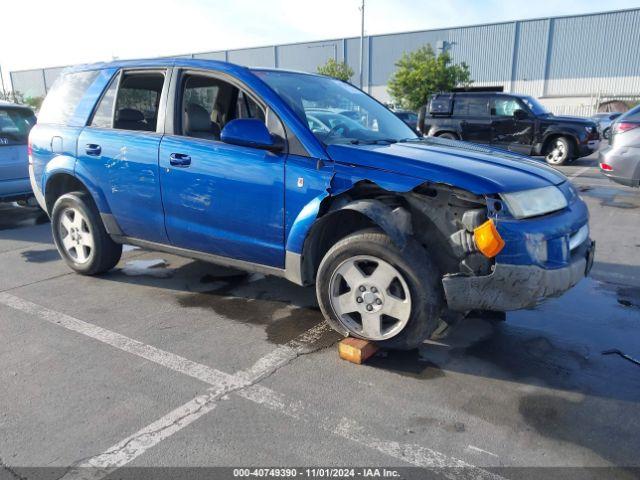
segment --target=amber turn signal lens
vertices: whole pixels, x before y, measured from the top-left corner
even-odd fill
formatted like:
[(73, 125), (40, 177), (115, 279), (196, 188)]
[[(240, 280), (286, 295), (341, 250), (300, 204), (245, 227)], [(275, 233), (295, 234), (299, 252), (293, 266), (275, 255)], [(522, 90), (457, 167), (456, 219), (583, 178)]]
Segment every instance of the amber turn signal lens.
[(479, 251), (488, 258), (493, 258), (504, 248), (505, 244), (504, 240), (501, 237), (492, 219), (488, 220), (478, 227), (474, 229), (474, 241)]

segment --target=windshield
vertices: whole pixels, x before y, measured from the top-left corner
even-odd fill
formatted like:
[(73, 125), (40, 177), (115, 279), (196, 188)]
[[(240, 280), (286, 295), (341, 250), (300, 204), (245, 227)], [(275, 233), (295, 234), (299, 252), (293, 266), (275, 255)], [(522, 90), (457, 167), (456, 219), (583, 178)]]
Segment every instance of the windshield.
[(23, 145), (27, 144), (29, 133), (36, 121), (35, 117), (32, 111), (24, 108), (0, 108), (0, 146), (13, 145)]
[(616, 119), (617, 121), (621, 123), (626, 121), (631, 122), (639, 122), (640, 120), (640, 105), (638, 105), (621, 116)]
[(417, 138), (415, 133), (400, 119), (385, 107), (363, 92), (344, 82), (332, 78), (286, 72), (257, 70), (253, 72), (278, 93), (281, 97), (308, 126), (315, 136), (326, 145), (341, 143), (385, 143)]
[(552, 113), (545, 108), (538, 100), (530, 96), (526, 96), (521, 98), (524, 102), (531, 110), (535, 115), (552, 115)]

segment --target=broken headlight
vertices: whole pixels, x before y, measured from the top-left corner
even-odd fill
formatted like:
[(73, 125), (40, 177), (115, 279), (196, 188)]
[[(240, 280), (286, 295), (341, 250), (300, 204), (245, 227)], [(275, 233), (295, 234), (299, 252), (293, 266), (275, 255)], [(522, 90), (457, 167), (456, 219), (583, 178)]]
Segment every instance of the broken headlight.
[(568, 203), (566, 198), (560, 189), (554, 186), (549, 186), (528, 190), (500, 194), (500, 196), (507, 206), (514, 218), (521, 219), (542, 215), (556, 211), (567, 207)]

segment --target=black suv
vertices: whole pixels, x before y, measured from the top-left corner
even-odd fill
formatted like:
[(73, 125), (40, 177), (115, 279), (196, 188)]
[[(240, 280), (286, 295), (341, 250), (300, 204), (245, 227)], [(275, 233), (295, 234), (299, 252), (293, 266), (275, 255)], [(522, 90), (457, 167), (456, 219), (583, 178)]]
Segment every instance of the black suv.
[(434, 95), (427, 106), (422, 109), (419, 116), (418, 129), (424, 136), (434, 136), (487, 144), (528, 155), (544, 155), (548, 163), (558, 165), (592, 153), (598, 148), (599, 136), (596, 124), (591, 120), (583, 118), (555, 116), (536, 100), (530, 96), (500, 93), (459, 92)]

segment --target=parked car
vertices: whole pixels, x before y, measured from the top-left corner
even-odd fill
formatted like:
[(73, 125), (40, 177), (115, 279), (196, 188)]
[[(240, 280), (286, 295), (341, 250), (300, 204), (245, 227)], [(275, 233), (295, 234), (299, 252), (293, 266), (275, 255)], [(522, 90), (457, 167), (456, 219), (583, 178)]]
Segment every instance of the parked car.
[(433, 96), (419, 125), (419, 131), (426, 135), (486, 144), (527, 155), (544, 155), (548, 164), (559, 165), (579, 157), (586, 156), (597, 150), (599, 143), (599, 136), (596, 124), (592, 120), (575, 117), (565, 117), (555, 116), (533, 97), (522, 95), (499, 93), (490, 93), (460, 92)]
[(596, 123), (599, 132), (602, 138), (609, 140), (610, 138), (611, 130), (610, 128), (614, 120), (621, 116), (623, 112), (600, 112), (595, 114), (590, 118)]
[(414, 130), (417, 130), (418, 116), (415, 112), (410, 111), (406, 110), (394, 110), (394, 113), (402, 120)]
[(629, 186), (640, 187), (640, 105), (618, 117), (611, 127), (612, 134), (609, 146), (600, 151), (600, 158), (599, 162), (600, 170), (605, 176), (618, 183)]
[[(478, 309), (501, 311), (530, 307), (549, 296), (560, 295), (588, 274), (595, 248), (589, 237), (588, 210), (566, 177), (555, 170), (505, 151), (438, 139), (422, 139), (382, 104), (345, 82), (323, 76), (267, 69), (251, 69), (223, 62), (189, 59), (159, 59), (146, 61), (126, 61), (78, 67), (62, 74), (47, 96), (30, 140), (32, 154), (31, 177), (39, 203), (51, 214), (54, 243), (69, 266), (79, 274), (94, 275), (107, 271), (118, 263), (124, 243), (286, 278), (300, 285), (315, 285), (320, 308), (330, 325), (343, 334), (373, 340), (388, 348), (415, 348), (434, 331), (443, 314)], [(307, 122), (314, 105), (349, 107), (376, 126), (312, 131)]]
[(0, 101), (0, 202), (15, 201), (26, 202), (33, 197), (29, 179), (28, 166), (28, 154), (27, 149), (28, 135), (36, 120), (33, 112), (30, 108), (12, 103)]
[(333, 130), (338, 130), (342, 134), (347, 133), (351, 130), (357, 131), (365, 129), (363, 124), (353, 119), (353, 116), (347, 116), (341, 113), (337, 113), (331, 110), (323, 109), (314, 109), (310, 108), (305, 110), (308, 125), (314, 134), (328, 134)]

